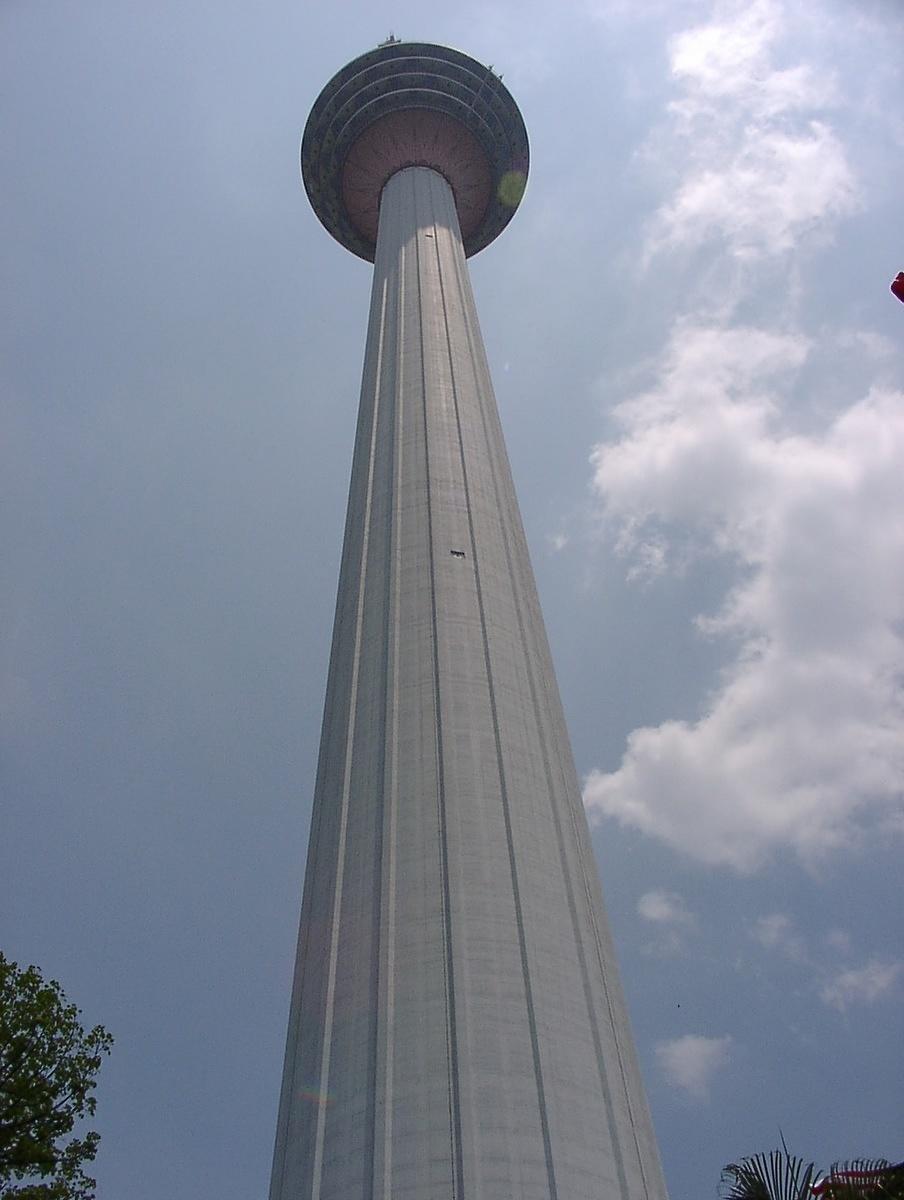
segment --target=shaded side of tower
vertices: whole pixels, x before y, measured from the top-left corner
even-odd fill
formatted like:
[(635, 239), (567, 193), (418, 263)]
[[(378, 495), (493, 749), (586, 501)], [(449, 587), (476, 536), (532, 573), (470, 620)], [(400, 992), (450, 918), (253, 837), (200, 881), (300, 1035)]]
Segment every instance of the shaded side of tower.
[(480, 334), (451, 189), (437, 172), (418, 166), (393, 175), (383, 193), (361, 398), (333, 640), (270, 1200), (664, 1200), (665, 1190), (617, 973), (569, 744)]

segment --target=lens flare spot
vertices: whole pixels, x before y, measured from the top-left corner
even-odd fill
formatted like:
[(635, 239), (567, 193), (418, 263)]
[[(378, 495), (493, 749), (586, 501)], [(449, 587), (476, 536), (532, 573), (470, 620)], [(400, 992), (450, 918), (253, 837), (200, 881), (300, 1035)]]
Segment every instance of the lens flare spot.
[(526, 176), (522, 171), (512, 170), (504, 173), (498, 185), (497, 194), (499, 201), (507, 207), (514, 208), (520, 203), (526, 187)]
[(305, 1101), (324, 1108), (330, 1107), (334, 1102), (334, 1097), (329, 1094), (314, 1088), (309, 1088), (301, 1087), (297, 1093), (298, 1099)]

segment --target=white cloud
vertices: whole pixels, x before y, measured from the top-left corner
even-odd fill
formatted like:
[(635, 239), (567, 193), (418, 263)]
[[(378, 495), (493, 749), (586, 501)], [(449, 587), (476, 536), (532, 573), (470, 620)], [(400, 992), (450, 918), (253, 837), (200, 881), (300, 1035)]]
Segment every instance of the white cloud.
[(809, 988), (827, 1005), (844, 1014), (853, 1005), (870, 1005), (889, 995), (904, 971), (903, 963), (871, 957), (863, 967), (841, 969), (837, 964), (838, 957), (849, 955), (852, 949), (850, 936), (842, 930), (832, 928), (820, 941), (833, 952), (831, 959), (811, 958), (803, 937), (797, 932), (793, 920), (786, 914), (777, 912), (759, 918), (751, 930), (751, 936), (765, 949), (782, 955), (806, 971)]
[(828, 1005), (844, 1012), (853, 1004), (872, 1004), (885, 996), (891, 991), (902, 972), (902, 963), (886, 962), (873, 958), (862, 968), (845, 970), (824, 986), (821, 992), (822, 999)]
[(692, 923), (693, 919), (687, 908), (684, 900), (679, 894), (660, 890), (655, 890), (643, 894), (638, 901), (638, 913), (646, 920), (656, 923), (686, 925)]
[(752, 935), (764, 948), (777, 951), (796, 962), (806, 962), (807, 956), (804, 940), (795, 932), (792, 919), (784, 913), (774, 913), (757, 919), (752, 930)]
[(847, 330), (838, 335), (838, 342), (839, 346), (860, 351), (871, 360), (882, 361), (888, 359), (896, 353), (897, 347), (891, 339), (869, 330)]
[(875, 390), (832, 420), (823, 431), (805, 436), (786, 427), (781, 419), (783, 393), (811, 348), (803, 337), (754, 329), (716, 329), (678, 323), (656, 388), (616, 408), (623, 436), (594, 451), (595, 488), (623, 552), (643, 564), (646, 544), (653, 540), (661, 567), (663, 543), (686, 555), (702, 551), (730, 556), (739, 568), (739, 579), (715, 615), (697, 619), (702, 632), (728, 638), (737, 651), (698, 721), (673, 720), (632, 732), (620, 769), (607, 775), (595, 770), (586, 780), (585, 801), (591, 817), (612, 816), (702, 860), (750, 871), (777, 848), (789, 847), (810, 862), (876, 832), (903, 833), (902, 784), (904, 773), (904, 519), (900, 491), (904, 470), (904, 394)]
[(791, 251), (801, 233), (834, 216), (843, 215), (853, 209), (854, 191), (852, 178), (841, 146), (828, 126), (814, 121), (799, 135), (761, 128), (747, 130), (727, 161), (697, 169), (684, 180), (673, 199), (659, 210), (653, 240), (653, 248), (682, 246), (693, 247), (713, 237), (721, 237), (739, 259)]
[(843, 147), (823, 113), (834, 101), (835, 88), (830, 74), (805, 64), (780, 69), (772, 61), (784, 30), (784, 14), (777, 4), (762, 0), (751, 5), (731, 7), (727, 14), (678, 34), (670, 44), (671, 76), (680, 93), (670, 105), (667, 124), (653, 140), (648, 156), (675, 166), (676, 179), (672, 195), (661, 204), (650, 226), (644, 261), (663, 250), (690, 249), (714, 241), (736, 259), (752, 259), (791, 251), (804, 233), (828, 233), (834, 220), (858, 206), (858, 189)]
[(847, 931), (835, 928), (829, 931), (825, 936), (825, 943), (831, 949), (841, 954), (849, 954), (852, 946), (852, 941), (850, 935)]
[(670, 64), (672, 75), (685, 89), (684, 97), (672, 104), (672, 109), (687, 119), (715, 115), (718, 106), (724, 113), (726, 100), (739, 104), (762, 119), (807, 107), (822, 106), (832, 102), (836, 88), (827, 73), (804, 64), (780, 70), (772, 66), (772, 52), (784, 31), (785, 17), (781, 6), (771, 0), (755, 0), (753, 4), (721, 6), (722, 15), (679, 33), (670, 42)]
[(735, 514), (742, 513), (751, 485), (769, 485), (751, 448), (762, 441), (777, 410), (776, 398), (766, 389), (773, 376), (788, 374), (803, 363), (809, 350), (807, 339), (750, 328), (718, 329), (680, 322), (675, 328), (662, 365), (659, 386), (618, 406), (612, 414), (624, 432), (617, 442), (598, 445), (593, 452), (594, 484), (609, 517), (617, 520), (621, 528), (619, 548), (641, 562), (647, 558), (651, 543), (656, 569), (663, 569), (667, 540), (650, 518), (671, 524), (701, 522), (720, 540), (721, 510), (726, 500)]
[(671, 1084), (681, 1089), (694, 1099), (703, 1100), (708, 1097), (710, 1085), (716, 1072), (729, 1064), (732, 1041), (731, 1036), (711, 1037), (689, 1034), (678, 1038), (658, 1043), (655, 1050), (661, 1068)]
[(655, 937), (643, 946), (643, 952), (660, 957), (669, 957), (682, 953), (685, 949), (687, 936), (695, 931), (696, 923), (693, 914), (689, 911), (683, 898), (677, 893), (660, 890), (653, 890), (642, 895), (638, 902), (638, 914), (655, 928)]
[(797, 931), (793, 921), (787, 914), (777, 912), (758, 918), (751, 930), (751, 936), (765, 949), (783, 956), (806, 972), (808, 988), (828, 1006), (844, 1013), (853, 1005), (870, 1005), (889, 995), (904, 971), (904, 964), (872, 956), (863, 967), (842, 969), (838, 964), (839, 957), (849, 955), (852, 948), (850, 935), (839, 929), (829, 930), (821, 940), (824, 949), (828, 948), (833, 952), (831, 958), (811, 957), (804, 939)]

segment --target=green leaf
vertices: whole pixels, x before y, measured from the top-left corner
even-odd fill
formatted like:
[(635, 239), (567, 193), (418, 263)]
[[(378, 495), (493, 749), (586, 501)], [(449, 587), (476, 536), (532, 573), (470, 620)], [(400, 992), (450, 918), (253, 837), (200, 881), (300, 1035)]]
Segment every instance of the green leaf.
[(71, 1136), (76, 1124), (96, 1113), (95, 1078), (104, 1056), (109, 1054), (113, 1040), (102, 1025), (87, 1031), (81, 1026), (79, 1009), (68, 1001), (57, 981), (44, 981), (36, 966), (21, 969), (0, 952), (0, 1200), (93, 1200), (95, 1181), (83, 1173), (83, 1165), (94, 1160), (100, 1136), (95, 1131), (79, 1131), (79, 1137)]

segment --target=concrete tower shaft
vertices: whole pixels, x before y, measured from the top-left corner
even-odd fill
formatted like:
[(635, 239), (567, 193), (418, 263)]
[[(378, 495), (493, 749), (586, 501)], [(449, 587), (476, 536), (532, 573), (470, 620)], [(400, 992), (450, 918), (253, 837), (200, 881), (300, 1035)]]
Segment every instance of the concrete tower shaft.
[(476, 314), (459, 219), (462, 206), (446, 173), (427, 165), (397, 168), (382, 187), (366, 351), (309, 849), (270, 1198), (286, 1200), (665, 1200), (665, 1190), (619, 982), (565, 725)]

